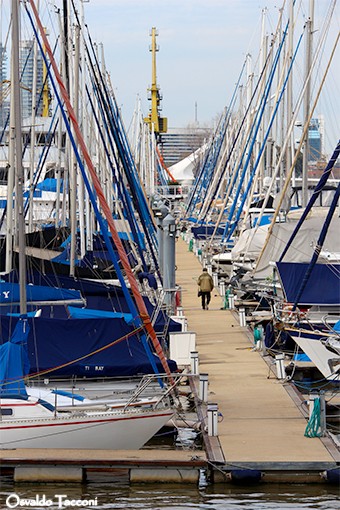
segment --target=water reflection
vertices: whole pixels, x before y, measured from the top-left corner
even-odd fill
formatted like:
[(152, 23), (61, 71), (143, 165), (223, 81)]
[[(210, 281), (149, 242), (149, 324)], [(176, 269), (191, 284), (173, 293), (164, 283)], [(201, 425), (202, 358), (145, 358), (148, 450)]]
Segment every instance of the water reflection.
[[(257, 510), (336, 510), (340, 509), (339, 492), (338, 487), (325, 485), (286, 485), (262, 484), (254, 486), (241, 486), (226, 484), (195, 487), (188, 485), (169, 484), (163, 485), (133, 485), (114, 483), (90, 483), (86, 485), (19, 485), (4, 481), (1, 485), (0, 494), (0, 508), (5, 510), (9, 508), (6, 504), (6, 498), (11, 494), (15, 493), (21, 498), (47, 498), (55, 501), (53, 505), (47, 507), (53, 510), (59, 509), (56, 500), (56, 495), (65, 495), (70, 500), (89, 500), (97, 498), (98, 506), (87, 506), (87, 508), (108, 509), (178, 510), (186, 510), (190, 509), (201, 510), (238, 510), (242, 509)], [(29, 508), (42, 509), (40, 505)], [(24, 508), (22, 505), (16, 508)]]

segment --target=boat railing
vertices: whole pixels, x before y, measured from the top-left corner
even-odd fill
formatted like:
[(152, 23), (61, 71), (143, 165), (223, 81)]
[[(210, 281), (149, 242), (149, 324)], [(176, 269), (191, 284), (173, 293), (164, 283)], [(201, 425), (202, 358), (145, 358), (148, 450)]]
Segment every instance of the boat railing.
[(162, 380), (164, 382), (164, 386), (160, 394), (158, 392), (156, 395), (156, 401), (152, 403), (152, 407), (154, 408), (158, 407), (161, 403), (165, 403), (170, 396), (176, 395), (176, 389), (184, 377), (187, 377), (187, 374), (180, 373), (182, 374), (172, 374), (172, 383), (168, 385), (168, 375), (164, 374), (150, 375), (144, 375), (140, 382), (139, 386), (137, 388), (125, 405), (124, 410), (125, 410), (140, 398), (149, 386), (154, 383), (158, 380)]
[(273, 304), (273, 308), (274, 318), (281, 322), (290, 323), (290, 324), (299, 322), (306, 319), (306, 312), (302, 310), (298, 307), (291, 303), (290, 303), (280, 301)]
[[(339, 321), (340, 321), (340, 315), (334, 314), (327, 314), (322, 317), (322, 322), (329, 332), (336, 336), (340, 338), (340, 332), (335, 330), (333, 326), (335, 326), (333, 325)], [(331, 322), (332, 324), (329, 323)]]

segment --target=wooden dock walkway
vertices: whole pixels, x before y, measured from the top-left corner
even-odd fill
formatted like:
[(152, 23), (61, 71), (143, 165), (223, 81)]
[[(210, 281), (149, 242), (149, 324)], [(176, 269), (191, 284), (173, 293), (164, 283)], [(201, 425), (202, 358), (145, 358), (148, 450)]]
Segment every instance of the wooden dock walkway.
[(340, 454), (328, 438), (305, 438), (304, 433), (307, 422), (296, 394), (289, 383), (283, 384), (270, 370), (267, 363), (258, 351), (252, 350), (252, 338), (248, 330), (240, 326), (237, 315), (228, 310), (224, 310), (222, 301), (217, 288), (213, 292), (209, 310), (202, 310), (200, 300), (197, 296), (197, 279), (202, 270), (201, 263), (180, 237), (176, 245), (176, 282), (182, 289), (182, 302), (183, 312), (188, 321), (188, 330), (196, 332), (196, 349), (199, 354), (199, 372), (209, 374), (208, 401), (216, 403), (223, 419), (218, 425), (218, 438), (221, 449), (212, 460), (220, 461), (223, 455), (225, 467), (260, 469), (278, 470), (295, 469), (302, 472), (311, 469), (326, 469), (340, 461)]

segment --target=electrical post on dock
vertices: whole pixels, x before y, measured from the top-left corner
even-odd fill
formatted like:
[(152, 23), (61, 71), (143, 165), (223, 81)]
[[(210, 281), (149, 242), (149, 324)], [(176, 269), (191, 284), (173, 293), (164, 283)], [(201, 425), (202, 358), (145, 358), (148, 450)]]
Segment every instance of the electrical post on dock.
[(190, 353), (191, 363), (191, 371), (192, 375), (198, 375), (199, 373), (199, 355), (198, 351), (193, 351)]
[(216, 403), (208, 403), (207, 406), (208, 431), (208, 436), (218, 436), (218, 404)]
[(169, 212), (163, 220), (163, 287), (165, 291), (165, 303), (172, 314), (174, 311), (174, 300), (176, 288), (175, 281), (175, 253), (176, 231), (176, 222), (174, 217)]

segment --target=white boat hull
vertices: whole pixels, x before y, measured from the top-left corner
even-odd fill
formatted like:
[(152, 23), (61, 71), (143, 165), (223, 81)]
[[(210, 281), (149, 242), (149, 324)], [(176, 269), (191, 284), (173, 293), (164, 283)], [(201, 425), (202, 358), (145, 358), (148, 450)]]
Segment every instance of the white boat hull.
[(25, 448), (49, 448), (56, 449), (60, 448), (79, 449), (107, 449), (111, 450), (124, 449), (130, 450), (141, 448), (173, 416), (172, 410), (132, 412), (130, 410), (126, 413), (90, 413), (86, 417), (79, 415), (51, 418), (17, 420), (13, 419), (3, 420), (0, 424), (0, 449)]

